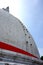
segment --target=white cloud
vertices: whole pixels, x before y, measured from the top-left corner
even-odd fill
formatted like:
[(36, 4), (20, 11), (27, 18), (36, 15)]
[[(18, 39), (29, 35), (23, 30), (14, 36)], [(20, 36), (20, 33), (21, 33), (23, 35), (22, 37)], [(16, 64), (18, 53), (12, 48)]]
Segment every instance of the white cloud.
[(21, 10), (21, 4), (22, 0), (0, 0), (0, 9), (5, 8), (8, 6), (10, 7), (10, 13), (16, 16), (18, 16)]

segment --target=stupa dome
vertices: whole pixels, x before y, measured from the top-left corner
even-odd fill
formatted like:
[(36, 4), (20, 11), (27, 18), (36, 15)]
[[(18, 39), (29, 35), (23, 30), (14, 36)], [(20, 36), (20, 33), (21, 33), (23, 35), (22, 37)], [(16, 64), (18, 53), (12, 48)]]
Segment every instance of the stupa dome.
[[(12, 54), (15, 54), (13, 53), (14, 51), (20, 53), (21, 54), (27, 55), (31, 57), (33, 56), (33, 57), (41, 58), (39, 57), (39, 53), (36, 45), (33, 39), (32, 36), (28, 30), (27, 29), (18, 18), (14, 17), (13, 15), (9, 14), (9, 12), (4, 11), (3, 9), (0, 9), (0, 48), (2, 48), (0, 49), (1, 50), (1, 52), (6, 52), (7, 53), (7, 52), (9, 53), (12, 52)], [(7, 45), (4, 45), (4, 43), (13, 46), (10, 51), (10, 46), (7, 47), (3, 47)], [(12, 48), (16, 47), (16, 49), (14, 50)], [(29, 55), (30, 52), (30, 55)], [(3, 45), (1, 46), (1, 45)], [(17, 50), (17, 49), (19, 49)], [(18, 51), (18, 50), (20, 50)], [(26, 53), (28, 53), (26, 54)], [(1, 49), (2, 49), (2, 50)], [(21, 50), (21, 51), (20, 51)]]

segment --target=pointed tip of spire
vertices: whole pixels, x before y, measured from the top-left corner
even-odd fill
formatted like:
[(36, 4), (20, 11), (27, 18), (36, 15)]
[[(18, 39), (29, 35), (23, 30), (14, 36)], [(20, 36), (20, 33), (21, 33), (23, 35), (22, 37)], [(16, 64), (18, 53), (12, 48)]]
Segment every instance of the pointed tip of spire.
[(9, 6), (7, 7), (5, 8), (7, 9), (3, 8), (2, 9), (4, 10), (8, 12), (9, 12)]

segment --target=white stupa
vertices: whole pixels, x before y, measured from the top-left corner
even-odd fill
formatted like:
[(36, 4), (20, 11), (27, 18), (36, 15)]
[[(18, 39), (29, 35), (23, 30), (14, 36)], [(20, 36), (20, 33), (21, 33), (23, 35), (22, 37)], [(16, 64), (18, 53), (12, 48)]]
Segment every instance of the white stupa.
[[(0, 55), (1, 61), (5, 61), (3, 62), (7, 61), (11, 61), (9, 60), (10, 58), (12, 63), (14, 61), (19, 62), (20, 61), (22, 63), (26, 63), (30, 64), (28, 65), (33, 65), (34, 62), (36, 63), (34, 65), (37, 64), (35, 65), (40, 65), (38, 64), (43, 62), (40, 60), (40, 58), (39, 53), (36, 45), (31, 35), (24, 25), (23, 25), (21, 21), (15, 17), (13, 15), (9, 14), (9, 10), (7, 9), (8, 10), (4, 9), (0, 9)], [(30, 58), (30, 62), (29, 63), (28, 62), (29, 60)], [(25, 59), (25, 61), (22, 60)], [(32, 62), (33, 60), (33, 64)], [(5, 12), (5, 10), (6, 10), (6, 11)], [(7, 11), (8, 11), (8, 12), (7, 13)], [(5, 60), (5, 58), (6, 58), (6, 59)], [(28, 58), (28, 61), (27, 60)], [(12, 60), (13, 60), (13, 61), (12, 62)], [(36, 61), (37, 62), (35, 62), (35, 61)]]

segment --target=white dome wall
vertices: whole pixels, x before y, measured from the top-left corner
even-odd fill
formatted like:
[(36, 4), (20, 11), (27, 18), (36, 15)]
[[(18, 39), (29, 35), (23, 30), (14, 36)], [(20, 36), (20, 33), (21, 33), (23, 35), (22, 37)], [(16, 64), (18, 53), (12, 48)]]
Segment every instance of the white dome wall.
[(7, 12), (3, 10), (0, 10), (0, 41), (2, 41), (17, 47), (26, 51), (27, 51), (36, 56), (39, 58), (39, 54), (36, 46), (34, 41), (32, 37), (28, 31), (22, 23), (16, 18), (11, 15)]

